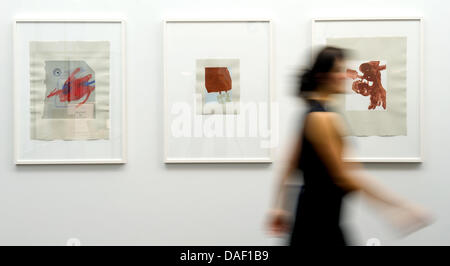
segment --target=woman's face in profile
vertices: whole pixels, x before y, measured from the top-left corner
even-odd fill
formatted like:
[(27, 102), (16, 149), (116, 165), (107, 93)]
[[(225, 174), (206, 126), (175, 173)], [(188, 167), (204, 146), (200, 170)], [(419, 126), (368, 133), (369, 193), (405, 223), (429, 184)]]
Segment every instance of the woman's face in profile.
[(336, 59), (336, 60), (333, 67), (329, 73), (328, 74), (328, 86), (327, 86), (331, 91), (331, 93), (336, 94), (345, 93), (346, 68), (345, 60), (341, 59)]

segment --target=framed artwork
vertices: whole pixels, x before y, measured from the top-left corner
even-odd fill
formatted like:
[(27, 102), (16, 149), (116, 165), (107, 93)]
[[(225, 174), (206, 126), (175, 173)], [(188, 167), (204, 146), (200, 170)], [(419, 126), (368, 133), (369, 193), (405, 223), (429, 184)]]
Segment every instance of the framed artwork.
[(89, 164), (126, 163), (126, 111), (125, 74), (125, 43), (124, 32), (125, 26), (123, 20), (15, 20), (14, 25), (14, 96), (15, 164)]
[(276, 109), (272, 103), (273, 99), (272, 27), (270, 19), (259, 20), (164, 20), (164, 125), (165, 147), (164, 162), (169, 163), (272, 163), (272, 150), (277, 138), (276, 126), (272, 117), (276, 115)]
[(346, 159), (351, 161), (374, 162), (422, 162), (423, 158), (422, 137), (423, 111), (422, 96), (423, 69), (423, 47), (422, 43), (423, 27), (421, 18), (359, 18), (331, 19), (314, 19), (312, 34), (313, 53), (325, 45), (337, 47), (346, 49), (349, 56), (346, 61), (346, 94), (336, 95), (337, 103), (335, 107), (343, 116), (348, 125), (349, 132), (347, 138), (353, 148), (351, 152), (346, 155)]

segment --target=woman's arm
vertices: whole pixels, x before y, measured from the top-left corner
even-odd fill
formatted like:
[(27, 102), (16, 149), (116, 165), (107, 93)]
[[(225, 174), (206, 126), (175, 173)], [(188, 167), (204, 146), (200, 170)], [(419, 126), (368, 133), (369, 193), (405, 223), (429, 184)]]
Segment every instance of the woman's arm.
[(389, 218), (394, 218), (395, 224), (400, 225), (405, 230), (405, 234), (415, 231), (431, 223), (432, 219), (431, 215), (425, 209), (406, 200), (396, 195), (367, 174), (363, 169), (362, 165), (358, 163), (344, 163), (342, 157), (342, 136), (338, 133), (336, 124), (332, 124), (340, 120), (334, 118), (336, 114), (325, 112), (313, 112), (307, 118), (305, 130), (306, 135), (316, 150), (319, 156), (324, 162), (336, 184), (349, 191), (361, 191), (370, 198), (382, 203), (390, 207), (396, 208), (394, 215)]
[(289, 211), (285, 210), (286, 205), (286, 184), (287, 182), (293, 174), (297, 167), (298, 160), (300, 155), (302, 138), (300, 135), (294, 143), (291, 153), (286, 166), (282, 170), (276, 190), (274, 204), (272, 208), (269, 212), (269, 216), (267, 222), (267, 227), (269, 231), (272, 235), (278, 236), (289, 231), (289, 223), (291, 215)]
[(326, 112), (312, 112), (307, 118), (305, 130), (306, 135), (314, 147), (316, 151), (328, 169), (330, 174), (337, 185), (349, 191), (361, 191), (371, 198), (389, 205), (400, 207), (408, 205), (406, 201), (397, 196), (365, 173), (361, 165), (357, 163), (344, 163), (342, 156), (342, 152), (343, 148), (340, 143), (340, 138), (342, 138), (336, 129), (335, 123), (338, 121), (335, 116), (338, 114)]
[(302, 137), (300, 136), (295, 141), (289, 156), (286, 166), (282, 169), (277, 188), (277, 192), (275, 194), (275, 199), (273, 209), (284, 209), (286, 205), (286, 185), (287, 181), (291, 178), (294, 172), (296, 171), (300, 154), (302, 142)]

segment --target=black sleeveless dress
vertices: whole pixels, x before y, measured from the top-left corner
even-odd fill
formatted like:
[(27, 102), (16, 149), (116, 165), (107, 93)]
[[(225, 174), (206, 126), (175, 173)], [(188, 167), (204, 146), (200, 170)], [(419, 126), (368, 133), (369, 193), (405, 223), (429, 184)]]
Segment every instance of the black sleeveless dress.
[[(302, 143), (300, 156), (298, 166), (303, 173), (304, 184), (301, 189), (298, 198), (295, 220), (290, 239), (290, 246), (303, 245), (344, 246), (347, 245), (343, 231), (340, 225), (341, 203), (346, 191), (336, 185), (323, 162), (316, 152), (311, 143), (305, 135), (303, 125)], [(306, 116), (311, 112), (324, 112), (328, 111), (321, 103), (315, 100), (309, 100), (309, 108), (306, 113), (304, 121), (306, 121)]]

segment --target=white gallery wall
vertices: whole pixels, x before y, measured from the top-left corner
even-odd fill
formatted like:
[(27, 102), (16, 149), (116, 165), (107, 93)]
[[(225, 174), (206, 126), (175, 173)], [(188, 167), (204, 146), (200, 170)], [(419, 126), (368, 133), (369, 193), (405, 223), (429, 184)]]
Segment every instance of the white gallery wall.
[[(448, 29), (450, 25), (450, 3), (436, 0), (380, 1), (348, 1), (253, 0), (203, 1), (149, 0), (72, 0), (2, 1), (0, 12), (0, 120), (1, 124), (0, 141), (0, 245), (65, 245), (69, 238), (78, 238), (82, 245), (277, 245), (283, 243), (282, 239), (269, 237), (264, 230), (265, 217), (272, 200), (277, 173), (290, 138), (298, 126), (300, 103), (294, 96), (295, 86), (293, 72), (309, 61), (311, 40), (311, 19), (321, 17), (396, 17), (421, 16), (424, 20), (424, 162), (420, 164), (384, 163), (366, 164), (368, 171), (391, 189), (431, 210), (436, 219), (435, 223), (420, 231), (400, 239), (380, 213), (364, 200), (355, 197), (349, 198), (347, 215), (354, 244), (364, 245), (369, 238), (378, 238), (382, 245), (450, 245), (450, 171), (448, 162), (450, 143), (450, 122), (445, 116), (450, 113), (450, 86), (447, 80), (450, 58)], [(57, 165), (15, 166), (13, 160), (13, 122), (12, 25), (15, 18), (122, 18), (126, 20), (128, 117), (128, 165)], [(164, 165), (163, 160), (163, 122), (162, 21), (166, 18), (273, 18), (276, 98), (280, 106), (279, 123), (280, 142), (275, 164), (196, 164)]]

